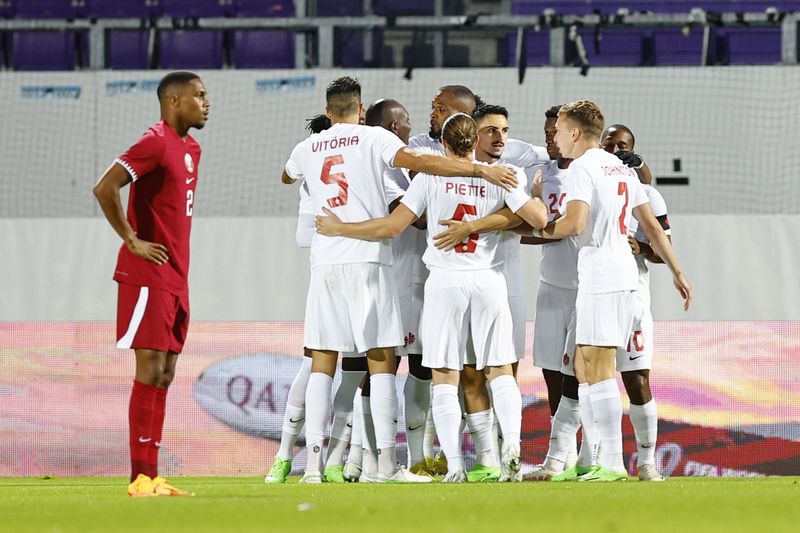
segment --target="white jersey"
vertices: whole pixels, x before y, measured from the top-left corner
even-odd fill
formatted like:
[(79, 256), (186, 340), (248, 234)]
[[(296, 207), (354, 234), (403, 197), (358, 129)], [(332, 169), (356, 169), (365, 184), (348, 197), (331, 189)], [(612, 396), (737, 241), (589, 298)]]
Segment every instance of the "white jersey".
[[(410, 287), (413, 281), (413, 274), (416, 263), (420, 263), (421, 254), (417, 254), (417, 242), (420, 235), (424, 238), (424, 232), (410, 226), (400, 235), (395, 238), (392, 243), (394, 264), (393, 269), (401, 297), (411, 291)], [(410, 184), (410, 180), (406, 170), (401, 168), (394, 168), (385, 170), (384, 177), (384, 182), (387, 198), (389, 204), (404, 196)]]
[(299, 203), (298, 214), (303, 215), (314, 215), (314, 210), (307, 184), (304, 180), (299, 187)]
[(502, 155), (500, 158), (500, 162), (508, 163), (526, 170), (534, 165), (546, 163), (550, 160), (546, 148), (537, 146), (531, 144), (520, 140), (508, 138)]
[[(500, 244), (498, 249), (498, 253), (503, 262), (501, 269), (506, 279), (509, 296), (522, 296), (525, 292), (525, 277), (522, 263), (521, 244), (521, 236), (512, 230), (500, 231)], [(515, 170), (520, 184), (519, 186), (525, 193), (530, 198), (532, 182), (526, 178), (525, 172), (521, 168), (507, 164), (510, 167)]]
[[(578, 274), (577, 270), (578, 256), (577, 243), (575, 237), (568, 237), (554, 242), (542, 244), (542, 253), (539, 271), (541, 281), (549, 285), (566, 289), (578, 289)], [(567, 169), (559, 169), (557, 161), (551, 161), (545, 165), (535, 167), (542, 171), (542, 198), (548, 210), (548, 222), (552, 221), (559, 215), (563, 215), (566, 207), (567, 185), (564, 181), (567, 175)]]
[(634, 290), (638, 287), (638, 269), (627, 240), (628, 230), (633, 219), (632, 209), (647, 202), (647, 198), (634, 169), (626, 166), (615, 156), (599, 148), (592, 148), (573, 161), (567, 171), (567, 202), (581, 201), (591, 206), (585, 229), (577, 236), (579, 293), (588, 294), (598, 294)]
[[(292, 178), (305, 180), (308, 185), (314, 214), (322, 214), (322, 207), (329, 207), (343, 222), (358, 222), (386, 216), (388, 204), (384, 184), (384, 170), (391, 168), (395, 156), (405, 145), (397, 136), (382, 128), (352, 124), (338, 123), (323, 132), (309, 136), (294, 148), (286, 165), (286, 172)], [(315, 233), (311, 248), (311, 265), (375, 262), (388, 265), (393, 264), (390, 240), (370, 241), (340, 237), (327, 237)]]
[(457, 177), (449, 178), (420, 174), (415, 178), (401, 202), (418, 216), (427, 211), (428, 220), (427, 239), (428, 246), (422, 259), (429, 268), (434, 267), (449, 270), (470, 270), (491, 269), (499, 267), (503, 259), (498, 253), (501, 237), (500, 232), (471, 235), (466, 242), (448, 251), (439, 250), (435, 247), (433, 236), (444, 229), (435, 222), (448, 219), (461, 220), (474, 220), (490, 214), (507, 205), (513, 212), (519, 210), (530, 198), (520, 186), (510, 192), (479, 178)]
[[(658, 190), (649, 185), (642, 184), (642, 187), (647, 197), (654, 216), (660, 223), (666, 235), (671, 235), (671, 229), (669, 224), (667, 206), (665, 200)], [(647, 263), (643, 255), (635, 256), (638, 269), (639, 277), (639, 288), (649, 292), (649, 270)], [(629, 230), (629, 234), (633, 236), (636, 240), (643, 243), (651, 244), (644, 231), (634, 217)]]
[[(416, 151), (425, 154), (445, 156), (445, 150), (440, 140), (431, 138), (427, 133), (423, 133), (410, 137), (408, 147)], [(421, 259), (427, 247), (427, 239), (426, 232), (422, 231), (418, 231), (415, 238), (416, 242), (416, 254), (419, 259), (414, 263), (413, 270), (413, 283), (424, 283), (429, 273)]]

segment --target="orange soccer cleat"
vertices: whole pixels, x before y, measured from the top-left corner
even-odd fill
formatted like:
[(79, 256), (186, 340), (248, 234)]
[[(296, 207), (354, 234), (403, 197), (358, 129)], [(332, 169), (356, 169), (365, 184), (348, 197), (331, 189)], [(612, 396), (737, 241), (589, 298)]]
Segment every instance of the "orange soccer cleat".
[(156, 476), (152, 481), (153, 493), (157, 496), (195, 496), (195, 493), (181, 490), (167, 483), (166, 479), (160, 476)]
[(149, 477), (143, 474), (139, 474), (135, 480), (129, 484), (128, 491), (128, 495), (131, 497), (144, 497), (155, 496), (153, 488), (153, 480)]

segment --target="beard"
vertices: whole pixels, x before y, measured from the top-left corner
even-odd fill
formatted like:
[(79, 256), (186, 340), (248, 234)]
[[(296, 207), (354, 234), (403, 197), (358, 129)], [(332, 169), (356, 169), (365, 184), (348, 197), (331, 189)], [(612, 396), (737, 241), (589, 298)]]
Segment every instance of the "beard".
[(441, 137), (441, 130), (442, 129), (437, 126), (436, 125), (437, 130), (434, 130), (434, 125), (431, 125), (428, 134), (432, 139), (439, 140)]

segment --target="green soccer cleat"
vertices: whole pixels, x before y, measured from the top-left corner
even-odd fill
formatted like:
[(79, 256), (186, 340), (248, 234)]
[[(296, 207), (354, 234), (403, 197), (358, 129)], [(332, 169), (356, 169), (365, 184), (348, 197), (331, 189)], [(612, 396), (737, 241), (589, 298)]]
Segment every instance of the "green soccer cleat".
[(334, 465), (325, 468), (324, 473), (324, 481), (330, 483), (346, 483), (343, 473), (343, 465)]
[(286, 482), (286, 478), (291, 471), (292, 467), (291, 460), (283, 460), (277, 457), (276, 456), (274, 464), (264, 479), (264, 482), (268, 484), (280, 484)]
[(599, 467), (594, 466), (588, 467), (576, 466), (566, 470), (560, 474), (552, 476), (549, 481), (556, 482), (562, 482), (577, 481), (579, 477), (586, 474), (590, 472), (594, 469)]
[(490, 467), (479, 464), (475, 464), (472, 468), (467, 471), (467, 482), (496, 482), (499, 480), (501, 473), (501, 467)]
[(626, 481), (628, 477), (627, 472), (620, 472), (612, 470), (606, 467), (596, 466), (590, 471), (578, 477), (578, 481), (583, 482), (605, 482)]

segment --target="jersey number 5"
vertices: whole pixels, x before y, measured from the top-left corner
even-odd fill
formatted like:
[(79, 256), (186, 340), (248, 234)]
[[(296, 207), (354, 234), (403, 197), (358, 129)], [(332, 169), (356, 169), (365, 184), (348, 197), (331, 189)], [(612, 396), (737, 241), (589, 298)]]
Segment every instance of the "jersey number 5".
[(346, 177), (343, 173), (331, 173), (331, 167), (335, 165), (340, 165), (344, 163), (342, 155), (327, 156), (323, 163), (320, 180), (326, 184), (335, 184), (339, 186), (339, 192), (338, 196), (331, 198), (327, 200), (328, 205), (332, 208), (338, 207), (346, 205), (348, 197), (348, 185)]
[[(455, 246), (454, 251), (457, 253), (474, 253), (476, 249), (479, 235), (480, 234), (474, 233), (469, 235), (468, 240)], [(472, 215), (476, 217), (477, 213), (475, 205), (462, 204), (459, 203), (452, 217), (453, 220), (462, 221), (466, 215)]]
[(618, 195), (625, 197), (625, 201), (623, 206), (618, 220), (620, 233), (627, 236), (627, 231), (628, 229), (625, 223), (626, 210), (629, 203), (629, 198), (628, 187), (626, 182), (618, 182)]

